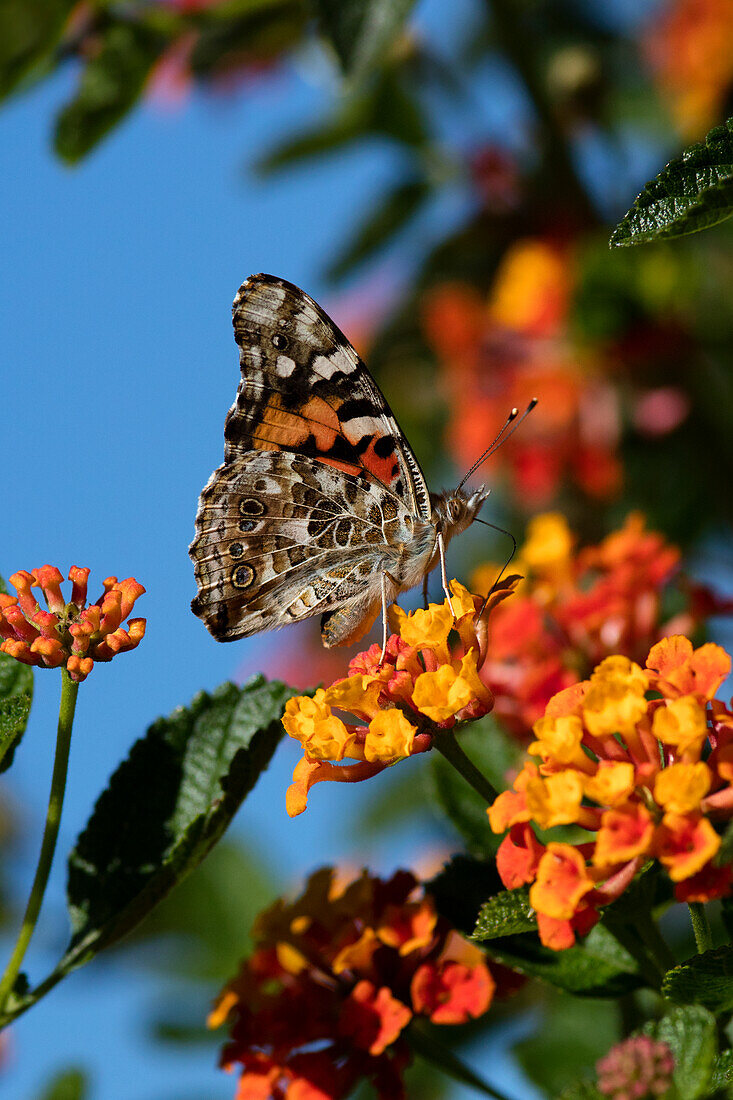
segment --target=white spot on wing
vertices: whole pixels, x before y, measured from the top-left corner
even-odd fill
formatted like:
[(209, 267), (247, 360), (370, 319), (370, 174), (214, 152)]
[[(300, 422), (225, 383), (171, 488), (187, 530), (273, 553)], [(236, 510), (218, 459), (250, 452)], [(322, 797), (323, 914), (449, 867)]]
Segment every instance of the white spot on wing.
[(336, 349), (331, 355), (327, 356), (322, 355), (315, 357), (312, 364), (312, 368), (315, 373), (321, 377), (329, 379), (336, 373), (343, 373), (348, 374), (352, 373), (355, 368), (355, 364), (349, 356), (341, 349)]
[(276, 362), (276, 368), (278, 376), (283, 377), (289, 377), (295, 369), (296, 365), (295, 360), (289, 357), (283, 355), (279, 355)]
[(374, 417), (356, 417), (344, 422), (344, 428), (348, 430), (349, 437), (357, 440), (366, 435), (381, 434), (382, 430), (380, 422)]

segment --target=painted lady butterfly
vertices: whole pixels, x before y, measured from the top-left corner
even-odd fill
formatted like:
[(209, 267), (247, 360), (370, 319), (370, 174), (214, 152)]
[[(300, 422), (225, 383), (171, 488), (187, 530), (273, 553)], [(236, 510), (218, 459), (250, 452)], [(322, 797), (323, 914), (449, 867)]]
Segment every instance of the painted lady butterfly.
[(474, 492), (429, 493), (419, 465), (381, 393), (359, 356), (323, 310), (304, 292), (284, 280), (260, 273), (245, 280), (233, 303), (233, 323), (240, 354), (242, 379), (225, 423), (225, 458), (200, 495), (195, 538), (190, 548), (199, 590), (191, 606), (217, 640), (230, 641), (321, 614), (322, 641), (326, 647), (355, 643), (370, 628), (382, 606), (386, 631), (386, 606), (402, 592), (420, 583), (439, 562), (447, 596), (444, 554), (448, 541), (471, 524), (489, 493), (483, 487)]

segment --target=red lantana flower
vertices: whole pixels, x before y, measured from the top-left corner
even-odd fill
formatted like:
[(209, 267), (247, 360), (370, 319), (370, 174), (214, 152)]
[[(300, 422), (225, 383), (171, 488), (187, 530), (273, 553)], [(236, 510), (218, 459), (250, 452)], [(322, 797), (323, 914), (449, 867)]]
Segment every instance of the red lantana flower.
[[(590, 675), (592, 668), (606, 657), (618, 653), (642, 663), (650, 647), (661, 638), (675, 633), (690, 634), (712, 614), (731, 611), (731, 601), (720, 600), (709, 589), (675, 578), (681, 552), (657, 533), (646, 529), (643, 516), (633, 512), (622, 526), (596, 545), (575, 549), (576, 539), (561, 513), (548, 513), (535, 517), (528, 526), (527, 538), (518, 555), (515, 567), (525, 578), (513, 599), (498, 607), (492, 616), (488, 655), (480, 673), (495, 696), (494, 713), (513, 734), (526, 738), (554, 695)], [(472, 582), (476, 591), (487, 590), (496, 574), (496, 566), (490, 564), (476, 572)], [(677, 605), (674, 616), (666, 610), (671, 599)]]
[(325, 868), (311, 876), (303, 894), (291, 904), (281, 900), (259, 917), (253, 930), (256, 950), (222, 992), (208, 1022), (214, 1027), (227, 1020), (232, 1034), (222, 1053), (223, 1068), (241, 1068), (236, 1100), (336, 1100), (347, 1095), (363, 1077), (371, 1081), (380, 1100), (401, 1100), (405, 1095), (401, 1075), (411, 1056), (404, 1032), (414, 1016), (423, 1016), (438, 1024), (462, 1024), (487, 1012), (496, 986), (481, 951), (457, 934), (437, 912), (410, 872), (398, 872), (386, 881), (364, 873), (344, 889), (336, 885), (333, 869)]

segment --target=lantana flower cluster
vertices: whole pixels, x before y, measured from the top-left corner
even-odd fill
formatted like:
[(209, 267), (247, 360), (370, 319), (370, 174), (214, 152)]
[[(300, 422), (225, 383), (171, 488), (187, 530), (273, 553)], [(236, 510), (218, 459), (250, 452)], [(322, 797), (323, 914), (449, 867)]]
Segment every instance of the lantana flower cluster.
[(667, 1095), (673, 1084), (672, 1076), (675, 1065), (674, 1057), (668, 1044), (645, 1035), (630, 1037), (614, 1046), (596, 1065), (599, 1092), (610, 1100), (649, 1100)]
[(405, 1094), (401, 1074), (411, 1058), (404, 1032), (414, 1017), (424, 1017), (436, 1024), (460, 1024), (484, 1014), (491, 1002), (496, 986), (481, 951), (452, 929), (410, 873), (401, 870), (385, 881), (366, 872), (344, 888), (337, 884), (333, 870), (325, 867), (311, 876), (302, 895), (292, 903), (281, 900), (259, 917), (252, 932), (256, 949), (220, 995), (208, 1023), (215, 1028), (227, 1020), (232, 1034), (221, 1055), (224, 1068), (242, 1067), (236, 1096), (241, 1100), (336, 1100), (349, 1094), (361, 1078), (370, 1079), (380, 1100), (400, 1100)]
[[(109, 576), (103, 583), (104, 592), (94, 604), (86, 606), (89, 568), (72, 566), (67, 577), (72, 583), (71, 599), (67, 602), (60, 589), (65, 578), (57, 567), (46, 565), (28, 572), (19, 570), (8, 579), (17, 592), (17, 597), (0, 592), (0, 651), (28, 665), (50, 668), (64, 667), (73, 681), (83, 681), (91, 671), (95, 661), (110, 661), (115, 655), (135, 648), (144, 637), (146, 622), (144, 618), (129, 619), (126, 630), (122, 625), (145, 588), (132, 577), (121, 581)], [(43, 610), (33, 592), (33, 588), (41, 589), (47, 608)]]
[[(500, 794), (488, 811), (493, 831), (509, 830), (497, 854), (497, 869), (507, 889), (530, 884), (529, 900), (537, 915), (540, 938), (550, 948), (565, 949), (599, 920), (599, 909), (621, 895), (648, 860), (658, 860), (670, 878), (677, 901), (707, 901), (730, 893), (733, 867), (715, 862), (722, 844), (720, 831), (733, 816), (733, 712), (714, 696), (731, 669), (730, 655), (712, 643), (694, 649), (689, 639), (678, 634), (653, 645), (644, 668), (621, 654), (604, 659), (589, 679), (555, 695), (534, 727), (536, 740), (528, 747), (530, 756), (509, 790)], [(587, 843), (540, 842), (533, 828), (576, 825), (591, 834)]]
[[(493, 694), (478, 675), (486, 650), (487, 614), (512, 591), (519, 578), (511, 576), (485, 602), (454, 580), (450, 583), (451, 599), (407, 614), (395, 604), (390, 615), (395, 631), (388, 640), (383, 660), (381, 647), (376, 643), (350, 660), (349, 675), (310, 696), (299, 696), (288, 701), (282, 722), (288, 734), (302, 743), (305, 754), (296, 767), (286, 801), (288, 814), (293, 817), (305, 810), (309, 789), (322, 780), (352, 782), (366, 779), (401, 760), (432, 748), (435, 729), (450, 729), (459, 722), (479, 718), (492, 710)], [(335, 711), (353, 716), (356, 721), (344, 721)], [(453, 631), (458, 641), (450, 645)]]
[[(608, 655), (622, 654), (642, 664), (650, 647), (661, 638), (676, 633), (692, 634), (710, 614), (731, 610), (731, 602), (719, 600), (706, 588), (675, 577), (681, 553), (658, 533), (647, 530), (641, 513), (631, 513), (623, 525), (598, 544), (576, 549), (576, 538), (560, 513), (545, 513), (534, 518), (528, 526), (527, 538), (519, 552), (515, 567), (525, 578), (512, 600), (498, 608), (491, 621), (491, 642), (481, 674), (495, 696), (494, 713), (513, 734), (525, 738), (553, 695), (588, 676), (595, 665)], [(487, 590), (496, 574), (496, 566), (488, 565), (476, 572), (472, 582), (477, 591)]]

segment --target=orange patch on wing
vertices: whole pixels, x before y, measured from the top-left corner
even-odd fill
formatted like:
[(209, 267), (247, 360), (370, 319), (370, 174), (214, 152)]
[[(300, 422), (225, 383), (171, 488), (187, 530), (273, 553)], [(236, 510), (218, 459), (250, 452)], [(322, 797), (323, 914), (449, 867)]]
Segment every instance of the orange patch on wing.
[[(276, 393), (271, 396), (263, 410), (261, 422), (254, 432), (253, 441), (255, 449), (270, 450), (277, 450), (281, 448), (294, 449), (301, 445), (312, 435), (319, 450), (326, 452), (333, 446), (336, 436), (341, 432), (337, 414), (322, 398), (313, 397), (298, 411), (290, 411), (283, 408), (281, 395)], [(351, 466), (347, 472), (353, 472)]]

